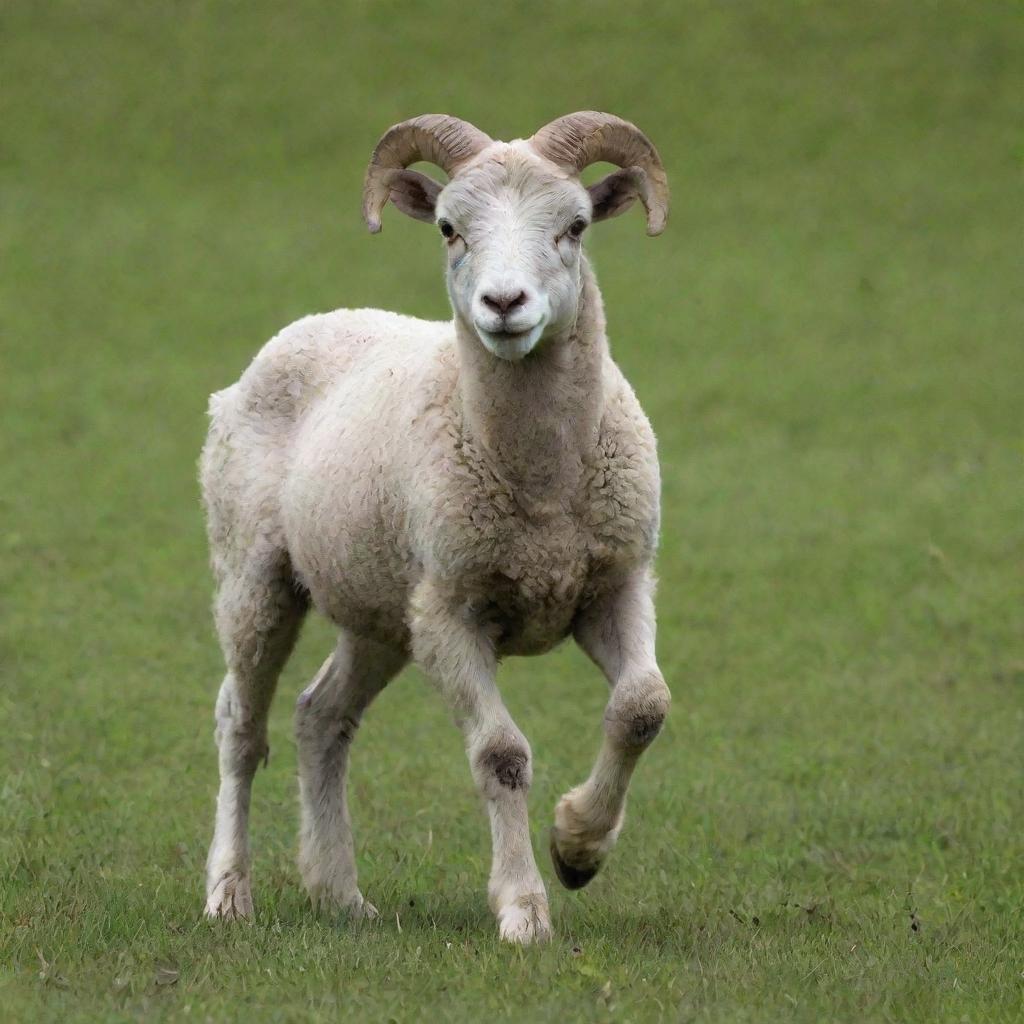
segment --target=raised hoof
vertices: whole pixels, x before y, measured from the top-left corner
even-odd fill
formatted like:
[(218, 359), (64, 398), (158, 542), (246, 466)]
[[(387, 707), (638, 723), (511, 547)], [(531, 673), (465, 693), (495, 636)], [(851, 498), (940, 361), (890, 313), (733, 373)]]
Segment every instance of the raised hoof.
[(584, 868), (575, 867), (566, 862), (559, 853), (554, 828), (550, 835), (550, 853), (553, 865), (559, 881), (566, 889), (573, 890), (581, 889), (589, 883), (597, 873), (601, 866), (600, 862), (592, 866)]

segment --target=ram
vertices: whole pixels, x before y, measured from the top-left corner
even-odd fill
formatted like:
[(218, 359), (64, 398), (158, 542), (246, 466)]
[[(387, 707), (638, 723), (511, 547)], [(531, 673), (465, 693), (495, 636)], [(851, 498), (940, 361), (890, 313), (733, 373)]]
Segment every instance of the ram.
[[(652, 564), (659, 526), (659, 473), (654, 436), (632, 390), (609, 355), (601, 295), (580, 243), (586, 227), (642, 201), (652, 236), (664, 228), (668, 210), (668, 183), (656, 149), (634, 125), (608, 114), (583, 111), (554, 120), (529, 139), (501, 143), (454, 116), (424, 115), (392, 127), (379, 141), (367, 171), (362, 210), (372, 233), (388, 200), (413, 218), (435, 223), (443, 237), (453, 321), (437, 324), (377, 310), (341, 310), (298, 320), (265, 345), (237, 383), (211, 397), (211, 428), (200, 463), (216, 589), (215, 621), (227, 665), (215, 712), (220, 774), (214, 835), (208, 859), (207, 914), (225, 919), (252, 915), (248, 814), (253, 773), (267, 754), (266, 722), (276, 682), (311, 604), (338, 627), (337, 647), (299, 698), (296, 711), (301, 805), (300, 871), (315, 906), (360, 916), (376, 915), (358, 888), (346, 789), (348, 752), (364, 709), (410, 659), (429, 676), (463, 730), (472, 775), (486, 805), (494, 844), (488, 895), (503, 938), (522, 943), (547, 939), (551, 931), (546, 891), (533, 856), (527, 812), (532, 753), (495, 686), (497, 665), (504, 656), (543, 654), (571, 634), (611, 684), (601, 747), (589, 778), (556, 805), (550, 852), (561, 883), (576, 889), (591, 880), (619, 836), (632, 769), (662, 725), (671, 698), (655, 659)], [(588, 188), (580, 183), (582, 169), (600, 160), (621, 168)], [(407, 167), (432, 161), (450, 176), (445, 186)]]

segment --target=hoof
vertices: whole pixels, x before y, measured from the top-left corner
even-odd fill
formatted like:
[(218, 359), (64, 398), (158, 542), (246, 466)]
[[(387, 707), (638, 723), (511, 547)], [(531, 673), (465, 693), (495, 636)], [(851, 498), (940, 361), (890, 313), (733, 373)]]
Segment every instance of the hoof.
[(571, 890), (577, 890), (586, 886), (597, 873), (601, 866), (600, 862), (583, 868), (571, 865), (563, 859), (559, 852), (554, 828), (552, 829), (550, 840), (550, 853), (553, 865), (558, 879), (565, 888)]
[(363, 921), (371, 921), (379, 918), (379, 911), (374, 905), (365, 899), (359, 891), (344, 895), (318, 890), (309, 893), (314, 912), (327, 917), (336, 918), (346, 918), (352, 922)]
[(524, 945), (547, 942), (553, 936), (546, 897), (542, 894), (522, 896), (511, 904), (498, 910), (499, 933), (501, 940), (515, 944)]
[(248, 876), (234, 872), (229, 872), (219, 878), (208, 896), (205, 913), (208, 918), (228, 921), (252, 919), (253, 913), (251, 883)]
[(380, 918), (380, 912), (372, 903), (364, 900), (359, 909), (352, 912), (352, 916), (356, 919), (366, 921), (372, 921)]

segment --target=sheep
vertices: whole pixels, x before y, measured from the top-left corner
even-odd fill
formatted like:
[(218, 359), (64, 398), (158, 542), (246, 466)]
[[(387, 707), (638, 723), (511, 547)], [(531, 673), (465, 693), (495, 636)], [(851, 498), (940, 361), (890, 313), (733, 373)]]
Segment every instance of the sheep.
[[(214, 710), (221, 782), (207, 867), (207, 915), (227, 919), (252, 916), (248, 815), (254, 770), (268, 756), (267, 717), (276, 684), (310, 604), (338, 627), (337, 646), (296, 702), (301, 813), (299, 871), (315, 908), (367, 918), (378, 913), (359, 891), (345, 788), (349, 748), (366, 707), (410, 659), (422, 668), (451, 710), (464, 735), (471, 772), (489, 816), (494, 851), (487, 894), (503, 940), (525, 944), (551, 937), (548, 900), (531, 845), (527, 808), (531, 748), (502, 702), (495, 678), (502, 657), (545, 653), (571, 634), (610, 684), (601, 748), (589, 777), (557, 802), (549, 845), (557, 877), (570, 890), (589, 883), (618, 840), (632, 770), (662, 725), (671, 699), (656, 660), (652, 565), (659, 528), (660, 479), (654, 434), (631, 388), (609, 355), (601, 294), (580, 242), (588, 224), (619, 214), (641, 199), (651, 236), (663, 231), (668, 213), (668, 182), (657, 151), (640, 129), (612, 115), (587, 111), (558, 118), (527, 139), (503, 143), (451, 115), (423, 115), (396, 125), (381, 136), (366, 173), (362, 213), (375, 234), (387, 200), (410, 217), (437, 224), (444, 241), (452, 322), (436, 323), (366, 308), (300, 318), (265, 345), (237, 383), (211, 397), (211, 423), (200, 466), (216, 592), (214, 621), (228, 668)], [(578, 176), (597, 160), (621, 168), (587, 189)], [(450, 176), (447, 185), (407, 168), (418, 160), (433, 162)]]

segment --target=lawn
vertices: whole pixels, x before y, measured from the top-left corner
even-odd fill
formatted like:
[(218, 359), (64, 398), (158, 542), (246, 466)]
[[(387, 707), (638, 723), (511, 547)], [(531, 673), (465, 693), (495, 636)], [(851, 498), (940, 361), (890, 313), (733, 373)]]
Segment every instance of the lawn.
[[(1024, 1015), (1024, 188), (1024, 18), (1018, 5), (995, 2), (518, 3), (148, 3), (7, 0), (0, 20), (0, 1020), (57, 1021), (1019, 1021)], [(294, 868), (297, 818), (292, 702), (332, 645), (329, 627), (311, 620), (283, 678), (271, 725), (272, 760), (254, 790), (256, 923), (226, 928), (202, 920), (202, 872), (217, 780), (211, 709), (223, 670), (208, 614), (211, 590), (195, 474), (208, 393), (233, 381), (265, 338), (302, 313), (358, 304), (447, 316), (437, 233), (387, 211), (383, 235), (371, 239), (358, 218), (362, 170), (375, 140), (390, 123), (423, 111), (451, 111), (506, 139), (577, 108), (609, 109), (636, 120), (661, 148), (674, 190), (670, 230), (649, 241), (638, 212), (594, 229), (588, 242), (608, 303), (611, 345), (659, 433), (664, 481), (659, 603), (659, 660), (676, 698), (669, 722), (635, 778), (627, 828), (604, 872), (580, 894), (559, 890), (545, 852), (553, 801), (586, 774), (599, 739), (605, 684), (576, 649), (504, 665), (500, 685), (534, 752), (533, 834), (552, 899), (556, 941), (527, 951), (501, 946), (484, 898), (490, 843), (455, 727), (423, 678), (409, 669), (369, 712), (353, 754), (352, 801), (363, 888), (383, 919), (364, 928), (313, 918)]]

